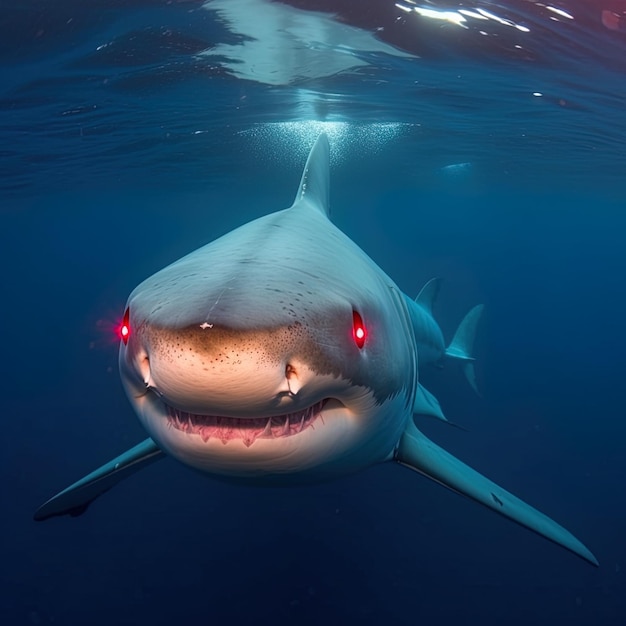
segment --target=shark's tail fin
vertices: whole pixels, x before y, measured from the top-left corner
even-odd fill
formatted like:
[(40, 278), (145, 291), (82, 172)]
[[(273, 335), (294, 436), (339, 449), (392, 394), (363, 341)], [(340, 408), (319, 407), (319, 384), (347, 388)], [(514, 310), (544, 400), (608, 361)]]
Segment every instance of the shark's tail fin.
[(472, 355), (477, 326), (483, 311), (484, 305), (480, 304), (475, 306), (468, 312), (459, 325), (453, 338), (445, 353), (448, 357), (456, 359), (462, 362), (462, 368), (468, 381), (477, 394), (480, 395), (476, 384), (474, 364), (475, 359)]

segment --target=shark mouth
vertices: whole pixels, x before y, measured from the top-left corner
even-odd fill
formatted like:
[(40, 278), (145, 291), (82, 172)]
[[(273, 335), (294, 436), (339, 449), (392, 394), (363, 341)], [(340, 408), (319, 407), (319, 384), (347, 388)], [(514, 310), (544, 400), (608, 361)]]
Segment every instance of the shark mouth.
[(273, 439), (287, 437), (299, 434), (309, 427), (314, 428), (313, 423), (319, 418), (323, 423), (322, 410), (329, 399), (325, 399), (301, 411), (276, 416), (257, 418), (237, 418), (218, 416), (194, 414), (179, 410), (167, 405), (168, 412), (167, 417), (169, 426), (186, 433), (200, 436), (204, 442), (208, 442), (211, 438), (215, 438), (226, 444), (232, 440), (242, 440), (245, 446), (249, 447), (258, 439)]

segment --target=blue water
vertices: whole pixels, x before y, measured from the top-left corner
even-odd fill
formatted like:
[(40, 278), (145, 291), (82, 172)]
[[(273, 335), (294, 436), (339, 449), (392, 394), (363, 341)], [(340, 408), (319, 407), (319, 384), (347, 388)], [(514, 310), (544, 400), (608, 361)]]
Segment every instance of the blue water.
[[(626, 8), (620, 0), (538, 3), (528, 1), (449, 3), (295, 1), (291, 4), (247, 2), (64, 1), (1, 3), (0, 82), (0, 223), (3, 433), (0, 442), (4, 521), (0, 557), (0, 623), (5, 624), (342, 624), (622, 625), (626, 623), (626, 425), (624, 403), (626, 224)], [(168, 461), (152, 466), (99, 499), (84, 516), (33, 523), (32, 511), (55, 492), (145, 437), (119, 384), (114, 332), (128, 294), (140, 281), (166, 264), (248, 220), (291, 204), (308, 150), (322, 129), (332, 140), (332, 219), (412, 295), (433, 275), (445, 279), (435, 313), (448, 339), (470, 305), (487, 304), (476, 347), (481, 398), (474, 394), (456, 367), (424, 372), (423, 380), (461, 430), (425, 421), (419, 423), (436, 442), (567, 526), (590, 547), (601, 563), (595, 568), (541, 538), (397, 465), (384, 465), (326, 485), (280, 490), (228, 486)], [(416, 12), (413, 7), (453, 12), (448, 21)]]

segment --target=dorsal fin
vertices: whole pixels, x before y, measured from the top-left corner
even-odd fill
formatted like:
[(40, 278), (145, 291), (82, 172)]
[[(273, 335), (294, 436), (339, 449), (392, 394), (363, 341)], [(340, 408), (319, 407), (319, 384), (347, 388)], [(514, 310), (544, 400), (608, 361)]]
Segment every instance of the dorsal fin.
[(415, 300), (417, 304), (421, 306), (426, 312), (432, 315), (432, 309), (438, 295), (441, 283), (441, 278), (436, 277), (429, 280), (422, 288)]
[(329, 163), (330, 153), (329, 142), (326, 134), (322, 133), (318, 137), (309, 154), (303, 173), (300, 184), (293, 206), (301, 205), (303, 203), (312, 207), (329, 217)]

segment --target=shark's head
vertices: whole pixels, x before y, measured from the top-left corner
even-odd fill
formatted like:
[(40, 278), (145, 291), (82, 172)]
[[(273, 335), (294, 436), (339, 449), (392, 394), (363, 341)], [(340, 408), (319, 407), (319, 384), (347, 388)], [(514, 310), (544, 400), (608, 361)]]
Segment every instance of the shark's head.
[(145, 429), (165, 451), (192, 467), (230, 477), (265, 477), (271, 481), (316, 479), (356, 470), (390, 456), (411, 412), (416, 382), (415, 350), (406, 308), (397, 288), (373, 262), (330, 222), (326, 214), (328, 145), (323, 136), (312, 150), (294, 206), (249, 223), (154, 274), (135, 289), (127, 301), (120, 354), (120, 370), (126, 391)]

